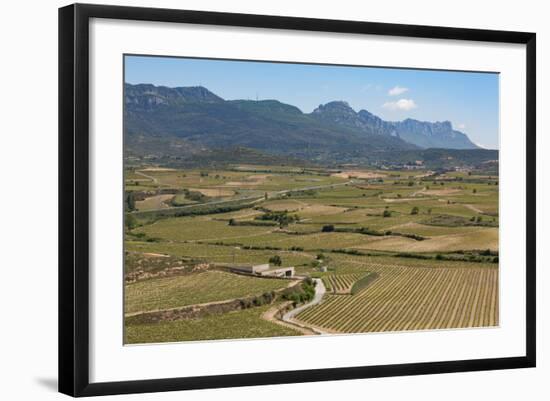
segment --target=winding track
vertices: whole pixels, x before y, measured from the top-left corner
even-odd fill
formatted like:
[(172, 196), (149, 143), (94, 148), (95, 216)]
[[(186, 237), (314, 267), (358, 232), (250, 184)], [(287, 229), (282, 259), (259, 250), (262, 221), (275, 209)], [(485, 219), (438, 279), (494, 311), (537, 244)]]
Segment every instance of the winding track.
[(298, 323), (293, 320), (294, 317), (308, 308), (319, 304), (322, 300), (326, 292), (326, 289), (322, 280), (317, 278), (313, 279), (316, 283), (315, 290), (315, 294), (313, 300), (308, 303), (296, 308), (291, 310), (283, 315), (282, 318), (283, 321), (294, 325), (308, 329), (318, 334), (330, 334), (315, 327), (311, 327), (306, 325), (302, 323)]

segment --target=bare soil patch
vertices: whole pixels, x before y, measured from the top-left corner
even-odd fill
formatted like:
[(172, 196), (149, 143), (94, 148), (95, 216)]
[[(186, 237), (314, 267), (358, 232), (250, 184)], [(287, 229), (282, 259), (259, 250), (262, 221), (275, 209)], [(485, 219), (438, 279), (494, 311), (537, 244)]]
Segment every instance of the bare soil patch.
[(142, 253), (143, 256), (150, 257), (163, 257), (167, 258), (171, 256), (170, 255), (157, 253)]
[(357, 170), (347, 170), (340, 172), (331, 174), (331, 176), (349, 179), (354, 177), (357, 178), (367, 179), (382, 178), (387, 176), (387, 174), (385, 174), (377, 172)]
[(170, 206), (168, 203), (174, 196), (173, 194), (160, 194), (162, 195), (157, 195), (150, 197), (145, 198), (145, 199), (140, 201), (136, 201), (136, 208), (139, 210), (157, 209), (166, 208)]
[(172, 168), (156, 167), (149, 167), (147, 168), (142, 169), (139, 171), (154, 172), (163, 172), (176, 171), (176, 170)]
[(435, 189), (425, 190), (418, 192), (421, 194), (437, 196), (443, 196), (456, 194), (462, 192), (462, 190), (460, 189), (452, 188), (449, 188), (445, 189)]
[(261, 184), (267, 180), (267, 178), (271, 176), (272, 175), (266, 174), (257, 174), (255, 175), (251, 175), (246, 177), (244, 180), (240, 181), (230, 181), (225, 183), (225, 186), (232, 187), (252, 186), (256, 186)]

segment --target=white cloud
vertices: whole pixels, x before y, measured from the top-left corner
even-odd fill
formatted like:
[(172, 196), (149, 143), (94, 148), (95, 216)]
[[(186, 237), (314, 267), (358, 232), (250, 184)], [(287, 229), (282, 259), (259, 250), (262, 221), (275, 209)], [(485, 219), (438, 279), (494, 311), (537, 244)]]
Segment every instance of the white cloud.
[(466, 125), (463, 123), (459, 123), (457, 126), (457, 128), (462, 130), (466, 129)]
[(397, 96), (402, 94), (408, 91), (409, 89), (404, 87), (396, 86), (395, 86), (388, 91), (388, 95), (391, 96)]
[(408, 111), (414, 109), (418, 107), (414, 101), (415, 100), (409, 99), (399, 99), (399, 100), (392, 102), (388, 102), (384, 103), (382, 107), (383, 107), (390, 110), (395, 110)]

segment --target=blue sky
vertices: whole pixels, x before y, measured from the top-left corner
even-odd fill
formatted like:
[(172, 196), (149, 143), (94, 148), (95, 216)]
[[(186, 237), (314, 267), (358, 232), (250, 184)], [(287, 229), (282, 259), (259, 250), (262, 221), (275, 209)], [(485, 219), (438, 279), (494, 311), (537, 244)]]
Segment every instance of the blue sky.
[(354, 67), (216, 60), (158, 57), (125, 56), (125, 81), (132, 84), (147, 83), (172, 87), (202, 85), (224, 99), (274, 99), (296, 106), (307, 114), (319, 105), (335, 100), (345, 100), (356, 110), (365, 109), (386, 120), (395, 121), (412, 118), (424, 121), (451, 121), (454, 128), (467, 134), (472, 141), (483, 147), (494, 149), (498, 148), (499, 79), (498, 74), (367, 67)]

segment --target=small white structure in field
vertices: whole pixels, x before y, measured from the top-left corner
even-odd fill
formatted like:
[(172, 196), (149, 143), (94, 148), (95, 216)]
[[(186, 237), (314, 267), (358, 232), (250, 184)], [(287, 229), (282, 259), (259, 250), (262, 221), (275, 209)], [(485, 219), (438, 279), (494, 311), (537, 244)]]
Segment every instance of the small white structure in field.
[(276, 267), (270, 268), (270, 264), (261, 264), (259, 265), (233, 265), (229, 266), (229, 269), (234, 272), (239, 273), (272, 277), (294, 277), (294, 267)]
[(269, 264), (261, 264), (259, 265), (233, 265), (229, 267), (232, 271), (251, 274), (260, 274), (260, 273), (269, 269)]
[(275, 268), (271, 268), (267, 270), (261, 272), (260, 275), (264, 276), (275, 277), (293, 277), (295, 272), (293, 267), (277, 267)]

